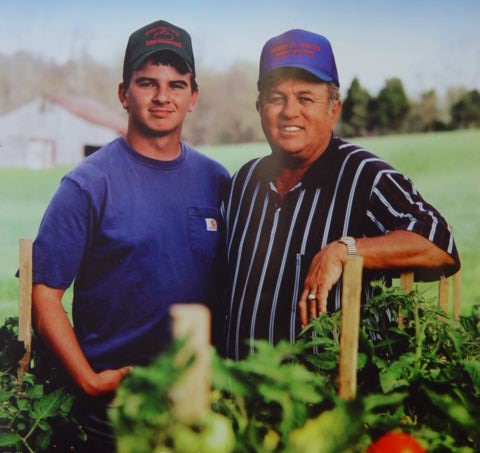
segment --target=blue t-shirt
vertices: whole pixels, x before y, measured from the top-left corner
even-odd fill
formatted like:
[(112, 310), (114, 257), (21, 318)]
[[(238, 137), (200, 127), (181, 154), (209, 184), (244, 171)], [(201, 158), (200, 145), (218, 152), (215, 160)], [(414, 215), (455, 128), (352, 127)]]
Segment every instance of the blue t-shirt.
[(72, 307), (74, 328), (82, 348), (93, 368), (98, 371), (130, 364), (146, 364), (161, 351), (169, 337), (169, 308), (172, 303), (195, 302), (208, 304), (212, 302), (215, 272), (221, 247), (218, 230), (220, 189), (229, 178), (228, 172), (218, 163), (182, 143), (180, 156), (172, 161), (160, 161), (148, 158), (135, 152), (123, 138), (118, 138), (84, 160), (63, 178), (44, 215), (33, 248), (33, 281), (55, 288), (68, 288), (74, 280), (74, 295)]

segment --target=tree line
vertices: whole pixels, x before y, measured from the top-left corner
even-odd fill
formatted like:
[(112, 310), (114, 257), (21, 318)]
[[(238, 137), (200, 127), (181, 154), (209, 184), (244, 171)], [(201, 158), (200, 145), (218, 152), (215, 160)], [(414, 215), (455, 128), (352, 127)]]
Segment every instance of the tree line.
[[(361, 84), (359, 78), (354, 78), (343, 97), (343, 110), (337, 129), (338, 133), (347, 137), (382, 134), (420, 132), (465, 128), (480, 127), (480, 92), (462, 87), (451, 87), (442, 99), (435, 89), (422, 93), (417, 100), (409, 98), (399, 77), (388, 79), (376, 95), (370, 94)], [(20, 52), (10, 56), (0, 55), (0, 115), (39, 96), (54, 95), (79, 95), (95, 99), (114, 110), (122, 110), (117, 98), (117, 88), (121, 75), (121, 62), (114, 67), (97, 62), (85, 53), (60, 65), (52, 60), (46, 60), (26, 52)], [(200, 66), (196, 69), (200, 90), (200, 97), (194, 113), (188, 116), (184, 129), (185, 139), (194, 145), (205, 144), (243, 143), (264, 140), (258, 116), (255, 111), (257, 71), (257, 65), (251, 62), (238, 61), (222, 72)]]
[(358, 78), (354, 78), (349, 88), (343, 103), (341, 122), (341, 129), (346, 136), (360, 136), (364, 135), (413, 132), (424, 132), (480, 127), (480, 92), (476, 90), (468, 90), (462, 87), (449, 89), (443, 106), (435, 89), (423, 92), (418, 100), (409, 99), (399, 78), (388, 78), (376, 97), (371, 95), (367, 90), (362, 87)]

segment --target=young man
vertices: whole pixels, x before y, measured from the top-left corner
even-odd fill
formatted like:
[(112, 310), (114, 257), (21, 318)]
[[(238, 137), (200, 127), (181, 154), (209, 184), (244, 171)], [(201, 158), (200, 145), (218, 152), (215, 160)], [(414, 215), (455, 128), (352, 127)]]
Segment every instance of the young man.
[[(156, 21), (134, 32), (129, 38), (124, 59), (123, 80), (118, 89), (119, 100), (128, 113), (128, 127), (125, 135), (104, 146), (65, 176), (46, 211), (34, 244), (33, 286), (33, 310), (36, 329), (64, 366), (78, 390), (81, 421), (90, 437), (85, 451), (115, 451), (105, 410), (113, 393), (132, 366), (147, 364), (159, 354), (170, 338), (169, 308), (172, 303), (195, 302), (211, 304), (216, 295), (213, 281), (219, 253), (218, 208), (220, 190), (230, 176), (221, 165), (202, 155), (180, 140), (185, 116), (194, 109), (198, 96), (191, 39), (186, 31), (165, 21)], [(72, 308), (73, 328), (63, 308), (62, 297), (73, 281), (74, 287)]]
[(254, 350), (255, 339), (268, 339), (272, 344), (282, 339), (294, 341), (301, 328), (321, 312), (340, 309), (341, 297), (339, 280), (347, 255), (357, 254), (363, 257), (365, 271), (363, 286), (364, 298), (371, 294), (370, 282), (381, 277), (388, 278), (401, 269), (415, 269), (417, 278), (434, 279), (452, 274), (459, 269), (460, 262), (450, 229), (438, 211), (423, 199), (409, 180), (376, 156), (333, 135), (333, 130), (340, 113), (339, 81), (334, 57), (329, 41), (322, 36), (303, 30), (291, 30), (270, 40), (265, 44), (260, 58), (258, 110), (263, 130), (271, 148), (271, 155), (249, 162), (234, 175), (223, 210), (226, 226), (230, 289), (225, 305), (227, 311), (225, 353), (236, 360)]

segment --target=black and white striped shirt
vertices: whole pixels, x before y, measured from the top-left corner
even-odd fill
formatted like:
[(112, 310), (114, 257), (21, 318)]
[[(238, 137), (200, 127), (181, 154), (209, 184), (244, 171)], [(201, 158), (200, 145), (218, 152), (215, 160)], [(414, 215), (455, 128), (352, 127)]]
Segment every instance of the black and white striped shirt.
[[(222, 207), (226, 230), (229, 279), (229, 293), (226, 302), (226, 355), (236, 359), (244, 357), (253, 347), (254, 339), (268, 339), (272, 344), (282, 339), (295, 340), (300, 328), (297, 305), (303, 289), (303, 283), (312, 258), (323, 246), (344, 236), (363, 237), (377, 236), (393, 230), (403, 229), (421, 234), (456, 258), (458, 264), (458, 256), (449, 226), (436, 209), (422, 199), (411, 181), (372, 153), (333, 136), (327, 149), (306, 173), (301, 181), (281, 200), (273, 183), (275, 176), (275, 160), (272, 155), (249, 162), (234, 175), (228, 195)], [(340, 309), (341, 281), (329, 292), (328, 311)], [(379, 273), (364, 272), (364, 297), (369, 297), (370, 282), (381, 277)], [(439, 275), (423, 275), (424, 279), (438, 279)]]

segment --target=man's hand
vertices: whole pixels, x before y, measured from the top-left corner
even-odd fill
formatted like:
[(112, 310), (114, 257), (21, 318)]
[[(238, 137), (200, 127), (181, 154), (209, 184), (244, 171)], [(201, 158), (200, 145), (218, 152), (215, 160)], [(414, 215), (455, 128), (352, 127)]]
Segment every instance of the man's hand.
[(134, 368), (130, 366), (126, 366), (119, 369), (113, 370), (105, 370), (99, 373), (94, 373), (86, 382), (82, 383), (82, 389), (88, 396), (99, 396), (114, 392), (119, 386), (124, 377)]
[(70, 321), (66, 314), (62, 304), (63, 289), (55, 289), (42, 284), (35, 284), (32, 290), (33, 317), (37, 331), (46, 343), (63, 364), (77, 386), (89, 396), (98, 396), (112, 392), (117, 388), (124, 377), (131, 371), (132, 367), (127, 366), (114, 370), (107, 370), (97, 373), (92, 369), (81, 348)]
[(333, 242), (328, 244), (317, 253), (313, 259), (304, 283), (304, 288), (299, 303), (299, 312), (301, 325), (303, 329), (308, 323), (309, 319), (317, 317), (321, 313), (327, 311), (327, 301), (328, 293), (341, 276), (343, 265), (347, 257), (347, 250), (344, 244)]

